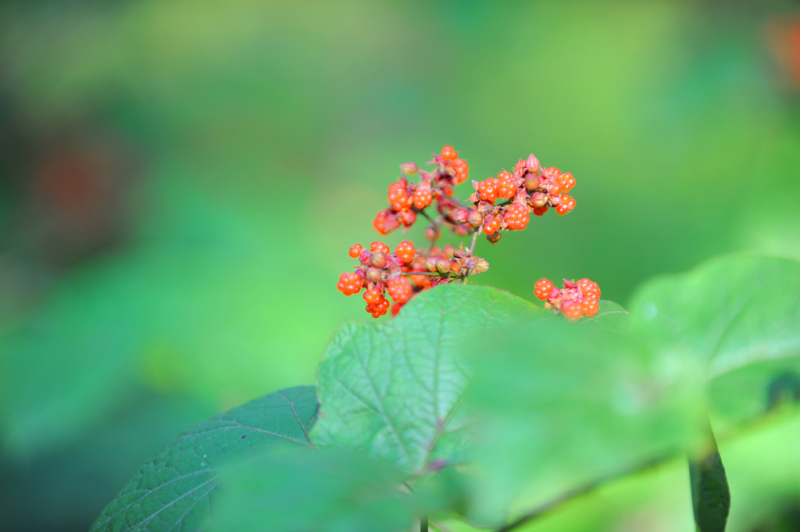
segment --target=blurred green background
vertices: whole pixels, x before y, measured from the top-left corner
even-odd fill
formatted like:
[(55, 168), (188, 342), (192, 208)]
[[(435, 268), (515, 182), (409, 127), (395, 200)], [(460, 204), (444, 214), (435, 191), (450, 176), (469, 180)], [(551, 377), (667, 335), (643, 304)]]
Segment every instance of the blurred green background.
[[(0, 2), (0, 531), (85, 530), (143, 461), (178, 432), (215, 413), (281, 387), (313, 383), (317, 357), (342, 319), (367, 319), (362, 304), (335, 291), (338, 274), (352, 266), (346, 249), (378, 239), (370, 225), (403, 161), (423, 162), (447, 143), (469, 162), (473, 180), (493, 175), (530, 153), (576, 176), (577, 210), (562, 218), (551, 213), (493, 247), (483, 240), (479, 248), (493, 268), (475, 280), (530, 298), (537, 278), (588, 277), (600, 283), (604, 297), (624, 304), (638, 283), (657, 273), (683, 271), (716, 254), (748, 249), (800, 259), (800, 6), (795, 2), (480, 2), (281, 2), (184, 0), (42, 1)], [(731, 444), (729, 470), (734, 491), (732, 530), (766, 531), (800, 521), (800, 465), (775, 450), (800, 437), (798, 424), (774, 428), (783, 437), (758, 436)], [(672, 468), (602, 494), (542, 524), (542, 530), (692, 530), (684, 464)], [(403, 239), (398, 232), (385, 239), (391, 246)], [(422, 225), (409, 234), (421, 239)]]

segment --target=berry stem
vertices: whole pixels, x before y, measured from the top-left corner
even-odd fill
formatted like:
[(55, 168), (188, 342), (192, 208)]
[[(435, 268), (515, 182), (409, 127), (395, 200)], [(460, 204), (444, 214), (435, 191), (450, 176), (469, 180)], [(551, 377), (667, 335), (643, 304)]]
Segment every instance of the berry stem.
[(469, 209), (473, 209), (475, 207), (470, 205), (465, 204), (459, 200), (442, 192), (439, 192), (439, 195), (443, 198), (463, 208)]
[(418, 275), (427, 276), (451, 276), (449, 275), (451, 274), (447, 273), (442, 274), (437, 272), (402, 272), (398, 275), (403, 276), (414, 276)]
[(472, 236), (470, 247), (469, 246), (470, 253), (474, 255), (478, 231), (477, 230), (477, 229), (473, 231)]

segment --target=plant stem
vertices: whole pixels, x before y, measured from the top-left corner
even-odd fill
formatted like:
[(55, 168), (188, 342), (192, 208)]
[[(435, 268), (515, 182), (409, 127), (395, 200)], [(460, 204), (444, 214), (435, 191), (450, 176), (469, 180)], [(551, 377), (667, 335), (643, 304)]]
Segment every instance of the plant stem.
[(469, 246), (470, 253), (474, 255), (475, 248), (478, 231), (476, 230), (474, 231), (473, 232), (470, 247)]
[(641, 463), (613, 474), (602, 477), (566, 492), (537, 507), (510, 523), (496, 530), (496, 532), (508, 532), (544, 515), (565, 503), (573, 499), (591, 492), (601, 487), (605, 484), (629, 475), (635, 473), (651, 468), (673, 458), (672, 456), (665, 456), (650, 460)]
[(463, 208), (469, 209), (474, 208), (470, 206), (465, 204), (458, 199), (457, 199), (446, 194), (442, 192), (438, 194), (443, 198)]
[(420, 519), (420, 532), (427, 532), (429, 531), (428, 522), (427, 516), (425, 516)]
[(432, 276), (448, 276), (451, 274), (447, 273), (443, 274), (436, 272), (402, 272), (398, 275), (405, 276), (413, 276), (417, 275)]

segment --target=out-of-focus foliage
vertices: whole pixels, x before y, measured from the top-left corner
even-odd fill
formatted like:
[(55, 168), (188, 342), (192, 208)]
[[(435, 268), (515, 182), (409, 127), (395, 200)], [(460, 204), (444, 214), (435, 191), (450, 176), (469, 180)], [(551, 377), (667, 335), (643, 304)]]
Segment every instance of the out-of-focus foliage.
[[(577, 209), (568, 216), (536, 218), (525, 232), (507, 235), (495, 249), (481, 242), (492, 269), (477, 280), (529, 297), (536, 278), (587, 277), (598, 280), (606, 297), (625, 303), (635, 286), (650, 275), (684, 270), (717, 253), (746, 249), (799, 257), (800, 147), (797, 88), (787, 70), (791, 52), (773, 62), (772, 51), (790, 46), (779, 28), (792, 28), (789, 7), (765, 2), (728, 4), (675, 2), (400, 3), (356, 1), (306, 4), (291, 2), (129, 0), (113, 2), (6, 2), (0, 5), (0, 458), (0, 501), (15, 501), (0, 513), (0, 530), (85, 529), (140, 463), (172, 435), (209, 415), (281, 387), (312, 382), (317, 361), (333, 331), (345, 317), (364, 318), (363, 308), (333, 289), (338, 274), (348, 269), (347, 247), (377, 238), (368, 225), (400, 163), (453, 144), (470, 163), (473, 178), (483, 179), (530, 153), (577, 176)], [(76, 501), (61, 506), (58, 485), (68, 478)]]
[(105, 509), (90, 529), (94, 532), (126, 531), (133, 529), (152, 531), (181, 530), (200, 530), (207, 526), (209, 512), (220, 485), (220, 472), (227, 463), (281, 447), (311, 446), (307, 432), (317, 413), (317, 404), (313, 386), (299, 386), (272, 393), (210, 419), (179, 436), (143, 465), (138, 474), (128, 482), (119, 494)]

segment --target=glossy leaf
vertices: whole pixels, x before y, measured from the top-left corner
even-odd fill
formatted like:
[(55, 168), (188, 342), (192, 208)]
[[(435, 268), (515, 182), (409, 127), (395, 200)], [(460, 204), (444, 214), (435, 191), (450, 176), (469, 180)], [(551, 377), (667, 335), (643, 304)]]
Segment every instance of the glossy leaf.
[(177, 531), (188, 532), (205, 528), (210, 508), (220, 483), (219, 469), (230, 460), (244, 457), (253, 453), (280, 446), (309, 447), (308, 430), (316, 415), (317, 405), (313, 386), (300, 386), (279, 391), (257, 399), (203, 422), (171, 442), (152, 458), (105, 509), (91, 528), (92, 532), (151, 531)]
[(461, 462), (464, 457), (466, 442), (466, 416), (459, 410), (471, 373), (464, 357), (464, 351), (486, 328), (501, 325), (512, 326), (548, 318), (553, 314), (517, 297), (493, 288), (459, 285), (445, 285), (421, 294), (405, 307), (396, 319), (382, 323), (347, 323), (339, 330), (325, 351), (318, 370), (317, 391), (321, 406), (319, 420), (311, 433), (315, 444), (363, 452), (374, 458), (380, 459), (409, 474), (420, 475), (445, 463)]

